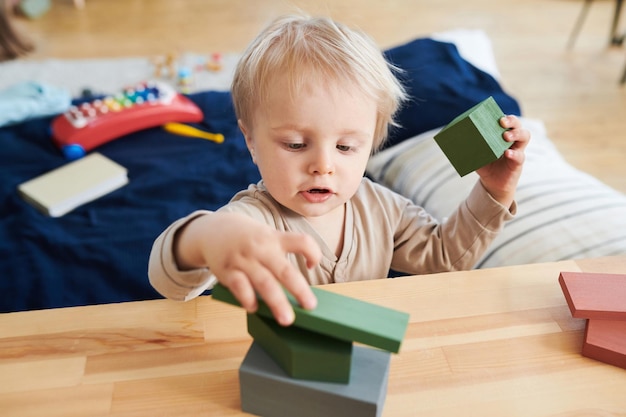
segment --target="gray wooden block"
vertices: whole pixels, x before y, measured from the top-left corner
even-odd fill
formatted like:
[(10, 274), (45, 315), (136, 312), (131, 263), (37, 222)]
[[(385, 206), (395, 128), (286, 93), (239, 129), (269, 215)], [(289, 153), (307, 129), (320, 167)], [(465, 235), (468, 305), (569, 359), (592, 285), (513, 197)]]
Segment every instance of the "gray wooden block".
[(353, 346), (352, 373), (351, 383), (347, 384), (299, 380), (290, 378), (257, 343), (253, 342), (239, 369), (241, 407), (244, 412), (270, 417), (310, 417), (381, 416), (386, 394), (390, 360), (390, 352), (359, 346)]

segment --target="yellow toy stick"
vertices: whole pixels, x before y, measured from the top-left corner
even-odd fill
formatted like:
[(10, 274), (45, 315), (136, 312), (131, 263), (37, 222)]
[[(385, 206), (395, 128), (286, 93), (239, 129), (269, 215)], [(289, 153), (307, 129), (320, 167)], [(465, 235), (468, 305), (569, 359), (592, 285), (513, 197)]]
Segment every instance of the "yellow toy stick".
[(219, 143), (224, 142), (224, 135), (220, 133), (212, 133), (200, 130), (188, 125), (183, 124), (179, 123), (170, 122), (163, 125), (164, 129), (169, 132), (178, 135), (190, 137), (195, 137), (205, 139)]

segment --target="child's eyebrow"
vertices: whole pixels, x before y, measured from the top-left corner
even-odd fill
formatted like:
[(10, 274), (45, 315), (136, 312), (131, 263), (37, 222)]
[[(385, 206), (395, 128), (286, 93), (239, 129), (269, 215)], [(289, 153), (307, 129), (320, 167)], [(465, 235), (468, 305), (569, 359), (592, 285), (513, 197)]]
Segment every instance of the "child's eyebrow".
[(297, 131), (299, 132), (307, 129), (305, 129), (296, 125), (288, 124), (287, 125), (269, 126), (270, 130), (273, 131), (283, 132), (284, 131)]
[[(270, 130), (274, 132), (281, 132), (279, 133), (288, 132), (302, 132), (306, 133), (314, 129), (310, 127), (291, 124), (285, 124), (287, 125), (270, 126)], [(366, 139), (371, 135), (364, 130), (347, 128), (340, 130), (335, 134), (339, 137), (354, 137)]]

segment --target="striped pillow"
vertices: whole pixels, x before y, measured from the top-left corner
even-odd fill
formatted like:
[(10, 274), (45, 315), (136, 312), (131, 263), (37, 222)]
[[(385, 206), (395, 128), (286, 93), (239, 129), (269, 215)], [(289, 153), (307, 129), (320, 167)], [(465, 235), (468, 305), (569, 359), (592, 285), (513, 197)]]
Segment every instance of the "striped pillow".
[[(526, 151), (526, 161), (516, 196), (518, 212), (514, 219), (508, 222), (504, 229), (475, 267), (482, 268), (614, 255), (626, 253), (626, 196), (567, 163), (547, 136), (543, 123), (536, 120), (521, 118), (524, 125), (531, 133), (531, 141)], [(367, 173), (371, 178), (410, 198), (440, 220), (445, 219), (462, 201), (479, 177), (474, 173), (460, 178), (433, 139), (438, 129), (424, 133), (374, 155), (369, 162)]]

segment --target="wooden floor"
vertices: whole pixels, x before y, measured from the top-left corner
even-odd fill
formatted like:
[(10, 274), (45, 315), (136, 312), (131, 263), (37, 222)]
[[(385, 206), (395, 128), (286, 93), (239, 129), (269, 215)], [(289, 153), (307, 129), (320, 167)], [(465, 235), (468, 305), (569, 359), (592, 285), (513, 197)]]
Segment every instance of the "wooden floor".
[[(389, 47), (431, 32), (460, 28), (476, 28), (484, 30), (492, 40), (504, 88), (521, 102), (524, 116), (542, 119), (546, 124), (549, 135), (572, 164), (600, 178), (613, 187), (626, 193), (626, 86), (620, 87), (618, 82), (626, 64), (626, 47), (608, 47), (609, 34), (614, 2), (607, 0), (594, 2), (573, 50), (566, 50), (567, 40), (582, 5), (582, 0), (389, 0), (324, 0), (312, 1), (262, 0), (87, 0), (84, 10), (76, 10), (72, 0), (52, 0), (53, 6), (43, 17), (33, 21), (19, 20), (20, 24), (36, 43), (38, 49), (30, 58), (76, 58), (151, 55), (161, 55), (178, 50), (201, 53), (241, 51), (263, 25), (276, 15), (300, 9), (309, 13), (329, 15), (345, 23), (363, 28), (383, 47)], [(626, 10), (621, 25), (621, 31), (626, 29)]]

